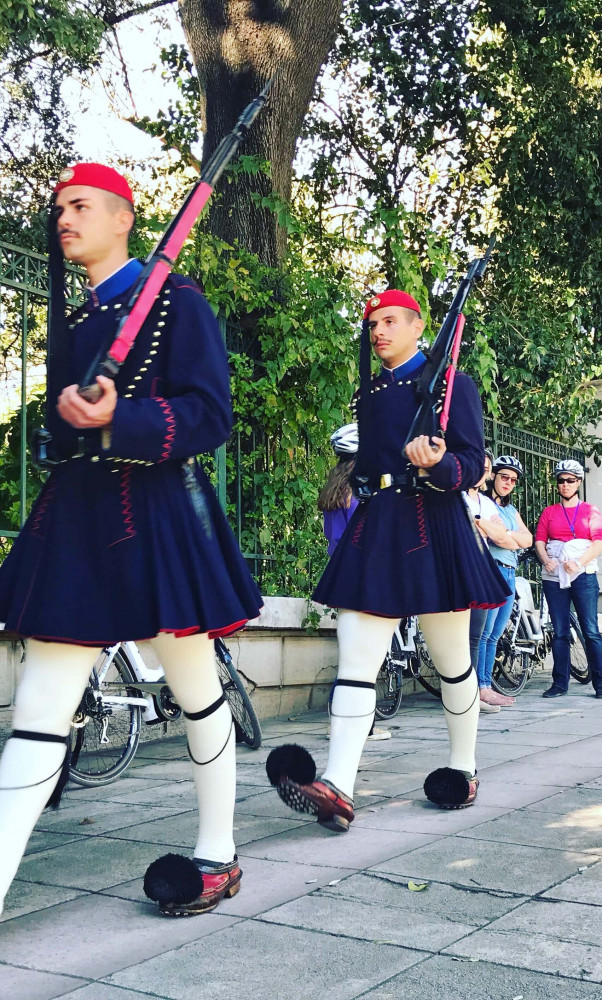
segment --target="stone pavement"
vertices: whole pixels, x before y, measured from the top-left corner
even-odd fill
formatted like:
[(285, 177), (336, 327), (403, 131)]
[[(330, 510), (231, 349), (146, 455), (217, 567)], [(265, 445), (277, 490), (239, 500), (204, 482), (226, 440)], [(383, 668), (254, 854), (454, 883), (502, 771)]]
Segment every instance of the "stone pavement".
[[(572, 682), (570, 696), (552, 701), (539, 697), (550, 678), (539, 673), (512, 708), (480, 719), (479, 772), (482, 784), (475, 807), (457, 812), (439, 811), (426, 802), (420, 788), (427, 772), (446, 763), (446, 734), (440, 705), (427, 694), (407, 698), (391, 724), (392, 740), (367, 744), (357, 788), (357, 817), (348, 834), (336, 835), (287, 810), (268, 785), (263, 764), (270, 748), (282, 742), (300, 742), (311, 750), (321, 768), (327, 755), (327, 718), (316, 714), (264, 722), (265, 746), (259, 751), (240, 750), (236, 834), (244, 875), (242, 891), (211, 914), (180, 920), (162, 918), (141, 892), (142, 875), (149, 862), (169, 849), (188, 851), (195, 838), (195, 797), (181, 738), (143, 745), (126, 776), (99, 791), (72, 788), (60, 812), (43, 814), (0, 922), (0, 996), (9, 1000), (143, 1000), (148, 997), (175, 1000), (310, 1000), (334, 993), (338, 1000), (365, 997), (374, 1000), (602, 1000), (602, 703), (592, 698), (591, 689)], [(422, 892), (408, 891), (408, 879), (429, 884)]]

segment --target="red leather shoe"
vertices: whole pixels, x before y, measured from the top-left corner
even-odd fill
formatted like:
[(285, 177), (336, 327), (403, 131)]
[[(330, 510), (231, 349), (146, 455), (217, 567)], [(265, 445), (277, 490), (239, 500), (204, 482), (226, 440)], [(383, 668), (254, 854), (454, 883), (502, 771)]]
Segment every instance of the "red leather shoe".
[(287, 777), (280, 780), (276, 787), (279, 796), (289, 807), (299, 812), (312, 814), (317, 816), (317, 820), (320, 825), (335, 832), (346, 832), (354, 818), (353, 800), (348, 797), (328, 781), (320, 780), (304, 785), (298, 784)]
[(232, 863), (224, 864), (219, 864), (202, 859), (194, 858), (193, 862), (200, 873), (202, 878), (202, 892), (190, 902), (170, 903), (166, 902), (160, 903), (160, 911), (164, 916), (178, 917), (191, 916), (213, 910), (223, 898), (232, 898), (240, 889), (242, 872), (238, 864), (238, 859), (236, 854)]

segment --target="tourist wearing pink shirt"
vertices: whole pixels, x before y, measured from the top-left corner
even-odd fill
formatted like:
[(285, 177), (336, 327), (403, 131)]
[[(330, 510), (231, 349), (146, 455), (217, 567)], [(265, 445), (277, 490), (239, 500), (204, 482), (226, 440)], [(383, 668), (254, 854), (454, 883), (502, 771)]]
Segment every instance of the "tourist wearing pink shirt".
[(580, 500), (578, 492), (585, 473), (579, 462), (565, 459), (556, 465), (555, 472), (560, 502), (545, 508), (540, 517), (535, 538), (535, 547), (542, 566), (542, 583), (554, 630), (553, 646), (553, 685), (543, 693), (543, 697), (557, 697), (567, 693), (570, 675), (570, 603), (574, 605), (583, 635), (586, 653), (596, 697), (602, 699), (602, 638), (598, 625), (597, 614), (599, 589), (597, 575), (597, 557), (602, 551), (602, 514), (597, 507)]

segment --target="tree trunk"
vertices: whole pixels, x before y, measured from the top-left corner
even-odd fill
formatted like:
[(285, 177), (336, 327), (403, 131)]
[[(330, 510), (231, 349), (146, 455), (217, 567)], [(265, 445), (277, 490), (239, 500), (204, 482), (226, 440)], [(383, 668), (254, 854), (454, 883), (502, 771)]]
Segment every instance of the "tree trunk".
[(220, 140), (233, 126), (242, 109), (254, 98), (271, 78), (275, 76), (267, 105), (256, 121), (241, 149), (243, 153), (256, 155), (270, 164), (271, 180), (262, 174), (251, 176), (244, 174), (235, 177), (231, 185), (221, 184), (221, 197), (211, 203), (210, 226), (213, 233), (230, 243), (237, 241), (268, 265), (276, 266), (286, 247), (286, 235), (270, 211), (256, 207), (251, 197), (253, 191), (265, 196), (273, 190), (288, 202), (291, 194), (292, 168), (296, 145), (319, 71), (335, 39), (343, 0), (179, 0), (181, 17), (198, 74), (200, 88), (205, 104), (203, 117), (205, 125), (203, 161), (211, 154)]

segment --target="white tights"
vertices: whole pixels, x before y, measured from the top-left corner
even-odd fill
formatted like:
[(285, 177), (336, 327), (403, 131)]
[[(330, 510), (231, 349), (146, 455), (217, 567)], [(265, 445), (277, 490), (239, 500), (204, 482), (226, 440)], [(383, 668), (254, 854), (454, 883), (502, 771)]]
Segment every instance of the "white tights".
[[(0, 913), (5, 895), (15, 875), (31, 833), (58, 780), (66, 748), (59, 743), (10, 738), (0, 761)], [(199, 808), (199, 831), (195, 852), (196, 857), (219, 862), (231, 861), (234, 853), (232, 826), (235, 797), (235, 738), (228, 702), (201, 720), (185, 719), (191, 756), (201, 764), (192, 764)], [(15, 729), (67, 737), (73, 716), (79, 704), (93, 665), (99, 653), (98, 648), (28, 640), (24, 673), (16, 694), (13, 724)], [(167, 681), (184, 712), (200, 713), (219, 699), (222, 691), (215, 663), (213, 642), (204, 633), (178, 638), (172, 634), (162, 633), (150, 642), (164, 667)]]
[[(436, 668), (442, 678), (443, 701), (450, 742), (450, 767), (475, 774), (475, 749), (479, 712), (478, 686), (474, 672), (458, 683), (446, 683), (445, 678), (456, 678), (464, 674), (470, 666), (469, 635), (469, 611), (424, 615), (420, 617), (420, 625)], [(327, 768), (322, 777), (352, 798), (362, 750), (371, 726), (375, 704), (374, 688), (336, 685), (332, 701), (331, 736)], [(359, 612), (340, 610), (338, 620), (339, 666), (337, 679), (373, 685), (390, 644), (396, 621)]]

